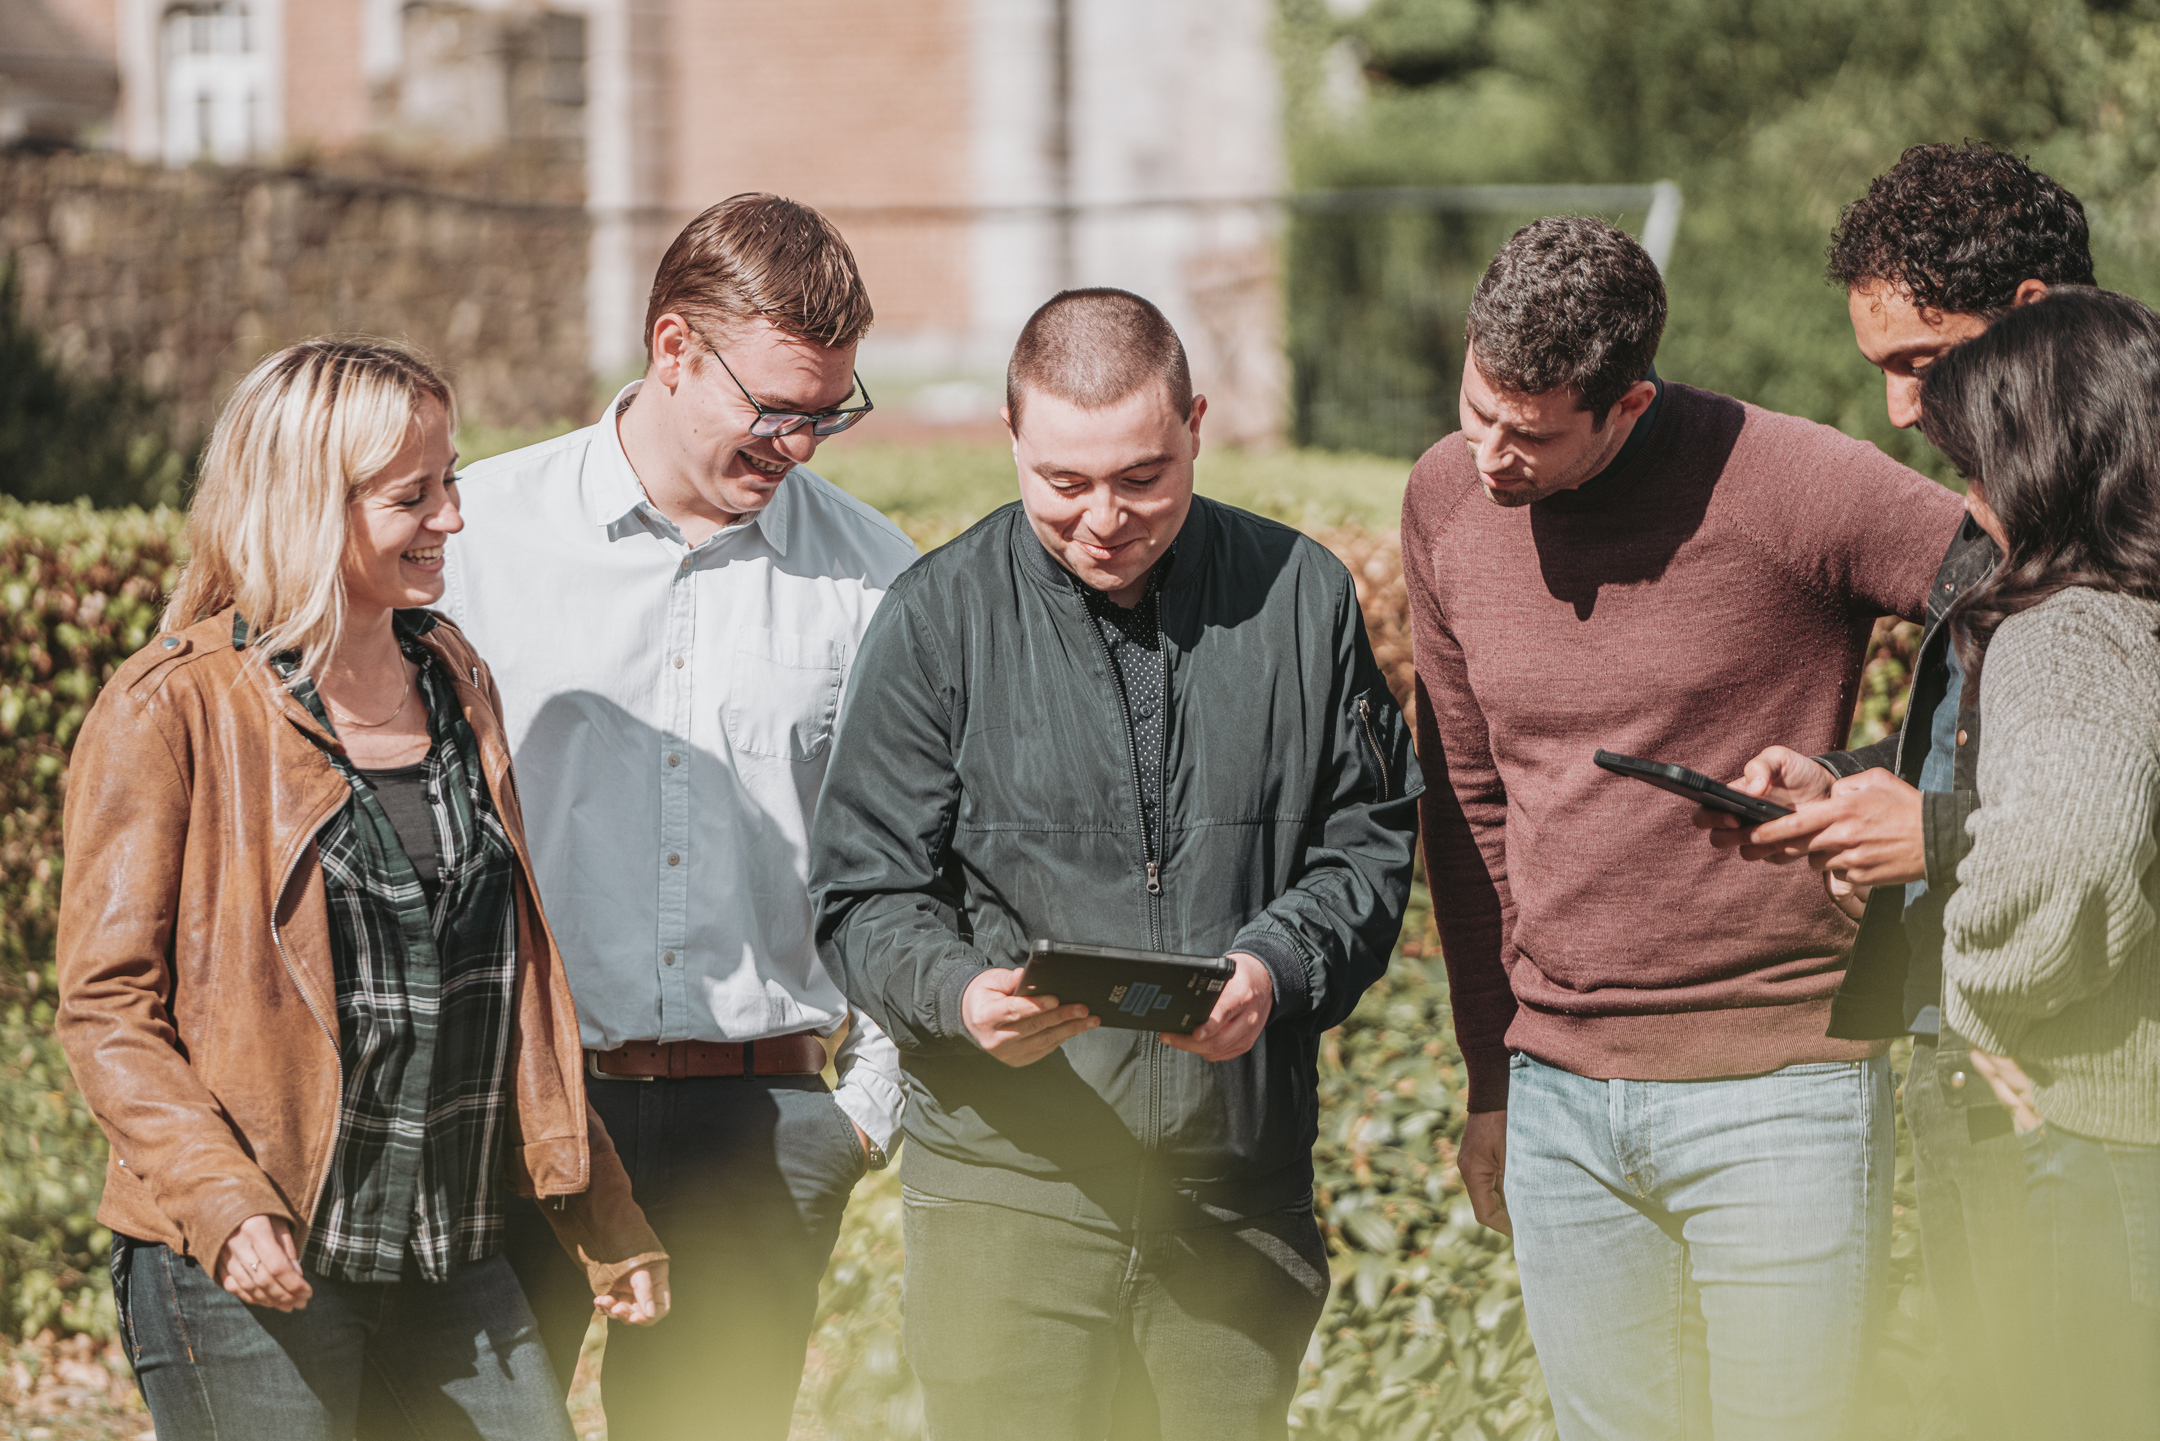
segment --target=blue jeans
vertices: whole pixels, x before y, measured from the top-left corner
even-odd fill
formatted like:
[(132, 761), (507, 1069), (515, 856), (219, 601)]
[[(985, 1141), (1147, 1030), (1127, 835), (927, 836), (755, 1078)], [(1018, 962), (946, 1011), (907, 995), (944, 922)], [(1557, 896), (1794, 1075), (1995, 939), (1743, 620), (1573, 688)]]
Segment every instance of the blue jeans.
[(447, 1282), (346, 1283), (306, 1272), (315, 1293), (304, 1309), (290, 1313), (250, 1306), (222, 1289), (199, 1263), (165, 1246), (114, 1236), (113, 1270), (121, 1336), (161, 1441), (348, 1441), (352, 1438), (415, 1438), (419, 1441), (575, 1441), (561, 1393), (547, 1361), (531, 1311), (507, 1262), (498, 1257), (460, 1267)]
[(1670, 1082), (1587, 1079), (1517, 1054), (1512, 1063), (1504, 1185), (1528, 1322), (1565, 1441), (1838, 1441), (1851, 1421), (1884, 1296), (1894, 1158), (1892, 1094), (1887, 1060), (1799, 1065), (1747, 1079)]
[(2058, 1419), (2052, 1434), (2089, 1441), (2160, 1437), (2160, 1148), (2109, 1143), (2078, 1136), (2048, 1125), (2022, 1136), (2027, 1185), (2026, 1216), (2031, 1247), (2031, 1282), (2039, 1355), (2034, 1369), (2044, 1407)]

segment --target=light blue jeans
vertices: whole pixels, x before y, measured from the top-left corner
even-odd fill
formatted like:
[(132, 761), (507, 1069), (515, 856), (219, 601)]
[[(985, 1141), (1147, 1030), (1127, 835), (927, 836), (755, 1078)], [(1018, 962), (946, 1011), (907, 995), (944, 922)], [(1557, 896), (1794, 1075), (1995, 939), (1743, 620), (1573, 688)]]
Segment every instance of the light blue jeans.
[(1528, 1321), (1564, 1441), (1839, 1441), (1852, 1421), (1884, 1296), (1894, 1161), (1893, 1093), (1887, 1060), (1799, 1065), (1754, 1078), (1679, 1082), (1592, 1080), (1517, 1054), (1512, 1061), (1504, 1183)]

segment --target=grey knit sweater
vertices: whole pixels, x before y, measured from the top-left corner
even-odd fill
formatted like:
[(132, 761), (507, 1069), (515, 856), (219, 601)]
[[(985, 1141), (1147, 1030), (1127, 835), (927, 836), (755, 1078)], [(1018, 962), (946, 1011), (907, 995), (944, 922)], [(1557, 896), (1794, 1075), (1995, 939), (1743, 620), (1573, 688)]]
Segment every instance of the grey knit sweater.
[(1945, 907), (1946, 1020), (1982, 1050), (2013, 1056), (2033, 1076), (2042, 1118), (2069, 1131), (2106, 1141), (2160, 1146), (2160, 933), (2156, 933), (2156, 898), (2160, 898), (2160, 638), (2160, 603), (2074, 588), (2008, 620), (1996, 633), (1984, 661), (1980, 698), (1984, 729), (1978, 768), (1979, 807), (1968, 823), (1973, 848), (1958, 868), (1959, 889)]

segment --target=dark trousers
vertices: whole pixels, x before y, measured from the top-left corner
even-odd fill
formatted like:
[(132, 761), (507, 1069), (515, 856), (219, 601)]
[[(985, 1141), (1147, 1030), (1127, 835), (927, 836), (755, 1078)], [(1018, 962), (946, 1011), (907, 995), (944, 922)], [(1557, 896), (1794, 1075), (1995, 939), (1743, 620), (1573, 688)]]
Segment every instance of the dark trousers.
[(352, 1437), (455, 1441), (574, 1441), (562, 1394), (542, 1349), (534, 1319), (509, 1265), (500, 1256), (461, 1267), (440, 1285), (417, 1279), (381, 1284), (346, 1283), (306, 1272), (315, 1293), (303, 1309), (290, 1313), (250, 1306), (221, 1288), (196, 1261), (160, 1245), (114, 1236), (113, 1271), (121, 1338), (162, 1441), (351, 1441)]
[[(818, 1076), (589, 1081), (588, 1092), (630, 1176), (635, 1197), (670, 1254), (671, 1315), (653, 1328), (610, 1325), (601, 1388), (612, 1441), (696, 1441), (700, 1438), (786, 1438), (823, 1275), (848, 1197), (866, 1162), (852, 1125)], [(587, 1279), (562, 1250), (536, 1205), (523, 1201), (513, 1208), (507, 1252), (533, 1304), (550, 1357), (567, 1383), (593, 1311)]]
[(1953, 1037), (1941, 1046), (1925, 1037), (1916, 1039), (1904, 1096), (1905, 1116), (1913, 1139), (1920, 1229), (1925, 1270), (1954, 1394), (1967, 1432), (1976, 1441), (2022, 1441), (2051, 1431), (2032, 1379), (2036, 1338), (2026, 1236), (2024, 1162), (2006, 1110), (1992, 1101), (1985, 1078), (1970, 1066), (1965, 1045)]
[(1283, 1437), (1300, 1362), (1326, 1298), (1330, 1279), (1325, 1250), (1309, 1204), (1232, 1225), (1107, 1235), (1059, 1220), (989, 1205), (905, 1192), (904, 1350), (923, 1386), (930, 1441), (1093, 1441), (1172, 1437), (1174, 1441), (1235, 1441)]
[(2026, 1215), (2031, 1238), (2037, 1369), (2052, 1387), (2044, 1397), (2049, 1424), (2035, 1435), (2105, 1441), (2160, 1437), (2160, 1148), (2101, 1142), (2046, 1125), (2019, 1138), (2026, 1170)]

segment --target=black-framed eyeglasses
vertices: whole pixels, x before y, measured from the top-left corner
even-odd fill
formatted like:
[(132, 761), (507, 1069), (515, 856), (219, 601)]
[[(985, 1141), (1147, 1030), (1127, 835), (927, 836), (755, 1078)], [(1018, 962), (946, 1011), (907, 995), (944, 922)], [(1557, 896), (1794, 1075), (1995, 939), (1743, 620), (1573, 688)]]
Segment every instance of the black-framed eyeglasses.
[(807, 413), (771, 409), (759, 403), (735, 375), (717, 349), (709, 341), (704, 343), (757, 414), (749, 432), (757, 438), (774, 438), (788, 436), (809, 425), (814, 436), (827, 437), (847, 429), (875, 407), (857, 372), (852, 372), (855, 389), (863, 394), (861, 405)]

